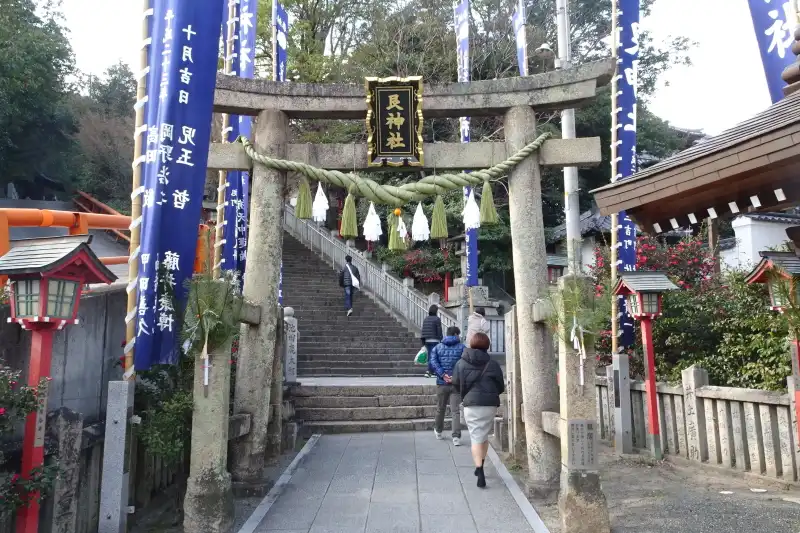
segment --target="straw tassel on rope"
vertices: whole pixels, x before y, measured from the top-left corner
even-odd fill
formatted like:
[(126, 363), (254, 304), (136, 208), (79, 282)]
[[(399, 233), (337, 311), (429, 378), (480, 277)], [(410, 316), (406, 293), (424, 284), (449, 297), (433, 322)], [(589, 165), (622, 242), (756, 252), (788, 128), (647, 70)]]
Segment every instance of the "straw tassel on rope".
[(305, 220), (312, 218), (312, 198), (310, 189), (310, 185), (307, 178), (303, 176), (300, 181), (295, 210), (295, 214), (297, 218)]
[(480, 208), (480, 221), (481, 225), (496, 225), (499, 219), (496, 208), (494, 204), (492, 188), (491, 182), (487, 181), (484, 182), (482, 190)]
[(431, 221), (431, 227), (430, 238), (440, 240), (440, 247), (444, 249), (445, 241), (448, 237), (448, 231), (446, 213), (443, 198), (439, 195), (437, 195), (434, 205)]
[(340, 232), (340, 236), (345, 239), (358, 237), (358, 231), (357, 216), (355, 204), (355, 199), (352, 193), (348, 193), (344, 205), (342, 215), (342, 220)]
[(402, 221), (402, 210), (396, 207), (389, 215), (389, 225), (388, 246), (390, 250), (397, 251), (402, 251), (406, 250), (405, 242), (404, 238), (401, 238), (400, 232)]

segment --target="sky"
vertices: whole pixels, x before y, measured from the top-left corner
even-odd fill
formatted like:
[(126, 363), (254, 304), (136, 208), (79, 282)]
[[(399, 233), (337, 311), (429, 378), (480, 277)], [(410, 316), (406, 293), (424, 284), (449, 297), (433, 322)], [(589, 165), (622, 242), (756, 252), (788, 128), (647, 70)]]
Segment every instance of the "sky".
[[(770, 105), (770, 100), (746, 0), (657, 0), (649, 18), (643, 21), (643, 27), (651, 31), (657, 41), (673, 36), (684, 36), (698, 43), (691, 51), (692, 67), (674, 67), (663, 77), (661, 85), (649, 104), (652, 111), (678, 128), (702, 129), (709, 134), (716, 134), (746, 119)], [(137, 0), (63, 0), (63, 9), (78, 68), (85, 73), (100, 75), (108, 67), (121, 59), (129, 64), (135, 73), (138, 69), (138, 50), (141, 40), (141, 2)]]

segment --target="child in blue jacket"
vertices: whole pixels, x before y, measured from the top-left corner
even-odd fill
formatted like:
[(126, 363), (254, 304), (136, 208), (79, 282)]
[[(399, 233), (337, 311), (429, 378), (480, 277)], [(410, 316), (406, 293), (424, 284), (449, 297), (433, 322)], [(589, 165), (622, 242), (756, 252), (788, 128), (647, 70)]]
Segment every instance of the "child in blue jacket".
[(437, 378), (437, 408), (434, 431), (437, 439), (442, 440), (442, 436), (446, 406), (450, 404), (452, 420), (452, 438), (455, 446), (459, 446), (461, 434), (460, 413), (460, 396), (453, 388), (451, 379), (454, 367), (461, 358), (465, 348), (460, 339), (460, 329), (456, 327), (449, 327), (446, 332), (446, 337), (432, 351), (430, 358), (430, 364)]

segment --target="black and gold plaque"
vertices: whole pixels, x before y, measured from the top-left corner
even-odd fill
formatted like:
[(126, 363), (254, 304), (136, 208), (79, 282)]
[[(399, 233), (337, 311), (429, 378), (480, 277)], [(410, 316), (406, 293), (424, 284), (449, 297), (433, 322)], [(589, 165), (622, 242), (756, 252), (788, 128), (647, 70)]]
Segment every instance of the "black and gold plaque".
[(368, 134), (368, 166), (415, 167), (424, 166), (422, 132), (423, 124), (422, 101), (422, 78), (418, 76), (405, 78), (366, 78), (367, 104), (368, 108), (366, 122)]

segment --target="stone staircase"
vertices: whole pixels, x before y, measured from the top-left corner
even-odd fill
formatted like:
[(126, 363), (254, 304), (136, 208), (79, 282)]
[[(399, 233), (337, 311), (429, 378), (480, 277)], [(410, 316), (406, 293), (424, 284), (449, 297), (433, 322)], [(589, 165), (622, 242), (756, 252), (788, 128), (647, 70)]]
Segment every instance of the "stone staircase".
[(356, 294), (353, 316), (348, 317), (344, 309), (343, 292), (338, 285), (338, 273), (314, 253), (288, 234), (284, 234), (283, 269), (283, 285), (284, 305), (294, 308), (299, 328), (298, 351), (298, 376), (423, 376), (425, 368), (413, 364), (413, 358), (420, 346), (420, 341), (404, 326), (363, 293)]
[[(338, 433), (431, 430), (434, 424), (436, 397), (436, 386), (432, 380), (430, 385), (329, 386), (301, 386), (293, 392), (295, 397), (296, 417), (304, 421), (302, 426), (304, 434), (323, 433)], [(446, 429), (450, 427), (449, 408), (445, 423)]]
[[(318, 256), (289, 234), (285, 232), (283, 254), (283, 285), (284, 305), (292, 307), (298, 320), (298, 378), (301, 383), (318, 378), (337, 378), (337, 383), (351, 376), (353, 380), (344, 385), (305, 385), (293, 390), (297, 419), (303, 421), (302, 430), (304, 434), (428, 430), (433, 429), (436, 401), (436, 385), (433, 379), (426, 380), (422, 377), (426, 369), (413, 364), (412, 360), (420, 345), (418, 338), (396, 319), (365, 294), (358, 294), (354, 304), (354, 315), (347, 317), (343, 305), (343, 293), (338, 284), (338, 273)], [(393, 381), (392, 377), (417, 377), (419, 385), (406, 385)]]

